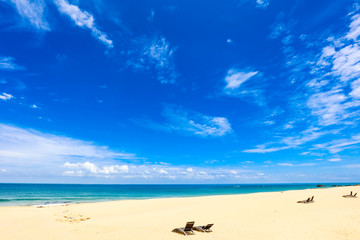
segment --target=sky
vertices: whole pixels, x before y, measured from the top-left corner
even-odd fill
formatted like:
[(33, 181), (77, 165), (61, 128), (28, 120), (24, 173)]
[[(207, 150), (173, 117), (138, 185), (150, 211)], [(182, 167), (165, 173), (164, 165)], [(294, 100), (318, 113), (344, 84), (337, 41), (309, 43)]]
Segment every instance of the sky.
[(224, 1), (156, 0), (152, 1), (68, 0), (0, 0), (0, 182), (33, 183), (167, 183), (275, 183), (360, 182), (360, 176), (360, 1), (348, 0), (228, 0)]

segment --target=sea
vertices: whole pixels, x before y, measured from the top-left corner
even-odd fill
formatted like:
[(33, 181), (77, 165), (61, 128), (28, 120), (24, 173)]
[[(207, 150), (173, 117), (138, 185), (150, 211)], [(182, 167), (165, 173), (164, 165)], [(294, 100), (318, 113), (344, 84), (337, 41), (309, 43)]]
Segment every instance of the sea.
[[(315, 188), (319, 183), (293, 184), (201, 184), (193, 184), (183, 185), (179, 184), (133, 185), (112, 185), (108, 184), (104, 185), (96, 184), (18, 184), (0, 183), (0, 206), (32, 206), (55, 205), (110, 201), (124, 200), (135, 199), (133, 200), (164, 198), (176, 198), (201, 196), (222, 195), (244, 194), (266, 192), (272, 192)], [(334, 185), (352, 185), (356, 183), (340, 184), (342, 183), (325, 183), (324, 187), (330, 187)]]

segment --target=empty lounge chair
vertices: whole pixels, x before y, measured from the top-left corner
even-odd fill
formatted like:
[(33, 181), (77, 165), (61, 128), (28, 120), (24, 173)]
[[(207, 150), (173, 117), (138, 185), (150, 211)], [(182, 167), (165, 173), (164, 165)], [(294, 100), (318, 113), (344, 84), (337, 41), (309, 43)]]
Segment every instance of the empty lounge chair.
[(356, 192), (353, 196), (353, 192), (351, 190), (350, 195), (343, 195), (344, 198), (356, 198), (357, 196), (356, 197), (357, 193)]
[(305, 200), (297, 201), (297, 203), (313, 203), (314, 201), (314, 196), (312, 196), (312, 197)]
[(185, 228), (176, 228), (171, 231), (174, 232), (186, 235), (191, 234), (191, 235), (195, 234), (193, 230), (194, 222), (195, 221), (190, 222), (187, 222)]
[(194, 230), (202, 232), (212, 232), (211, 227), (215, 224), (208, 224), (205, 226), (199, 226), (193, 227)]

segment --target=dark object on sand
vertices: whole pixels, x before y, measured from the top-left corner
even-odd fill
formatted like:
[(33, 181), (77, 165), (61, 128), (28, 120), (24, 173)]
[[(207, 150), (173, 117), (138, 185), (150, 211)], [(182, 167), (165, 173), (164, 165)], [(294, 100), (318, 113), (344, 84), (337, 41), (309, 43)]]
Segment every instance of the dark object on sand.
[(193, 227), (193, 231), (194, 230), (202, 232), (212, 232), (211, 227), (215, 224), (208, 224), (205, 226), (199, 226)]
[(357, 195), (356, 197), (357, 193), (356, 192), (353, 196), (353, 192), (351, 190), (350, 195), (343, 195), (344, 198), (357, 198)]
[(193, 230), (192, 230), (194, 225), (194, 221), (190, 221), (192, 222), (187, 222), (185, 228), (176, 228), (171, 231), (174, 232), (186, 235), (191, 234), (191, 235), (195, 234)]
[(314, 196), (312, 196), (312, 197), (307, 199), (307, 200), (298, 201), (297, 203), (313, 203), (314, 201)]

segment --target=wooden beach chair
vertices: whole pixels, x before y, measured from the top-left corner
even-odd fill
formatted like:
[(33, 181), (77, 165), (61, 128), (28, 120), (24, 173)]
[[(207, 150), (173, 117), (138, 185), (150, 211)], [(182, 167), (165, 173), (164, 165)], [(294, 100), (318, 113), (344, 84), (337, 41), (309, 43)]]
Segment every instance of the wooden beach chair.
[(305, 200), (297, 201), (297, 203), (313, 203), (314, 202), (313, 199), (314, 201), (314, 196), (312, 196), (312, 197)]
[(350, 195), (343, 195), (344, 198), (357, 198), (357, 195), (356, 197), (357, 193), (356, 192), (353, 196), (353, 192), (351, 190)]
[(187, 222), (185, 228), (176, 228), (171, 231), (174, 232), (181, 234), (184, 234), (186, 236), (189, 234), (193, 235), (194, 234), (195, 234), (193, 230), (194, 225), (194, 221), (190, 221), (192, 222)]
[(202, 232), (212, 232), (212, 231), (211, 227), (215, 224), (208, 224), (205, 226), (197, 226), (193, 227), (193, 231), (194, 230)]

